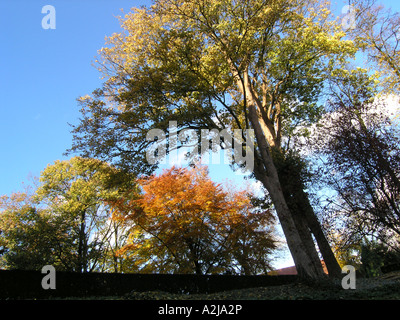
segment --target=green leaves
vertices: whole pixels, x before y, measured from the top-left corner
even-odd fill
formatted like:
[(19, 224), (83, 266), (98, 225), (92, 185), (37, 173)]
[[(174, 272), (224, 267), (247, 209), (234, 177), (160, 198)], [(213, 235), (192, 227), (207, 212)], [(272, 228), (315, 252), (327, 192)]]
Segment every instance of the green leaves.
[(136, 190), (135, 181), (131, 175), (123, 172), (99, 160), (76, 157), (69, 160), (56, 161), (42, 172), (39, 180), (40, 184), (34, 195), (16, 194), (9, 197), (3, 196), (0, 202), (0, 248), (6, 252), (1, 263), (8, 268), (31, 269), (41, 269), (44, 265), (49, 264), (56, 266), (57, 270), (63, 270), (83, 272), (111, 269), (115, 271), (119, 270), (122, 265), (114, 254), (124, 240), (123, 225), (111, 220), (110, 202), (118, 201), (128, 191), (133, 196)]
[[(73, 259), (67, 249), (72, 242), (68, 237), (68, 231), (63, 221), (56, 216), (51, 215), (49, 211), (42, 208), (38, 208), (31, 197), (25, 193), (17, 193), (10, 196), (3, 196), (0, 203), (0, 249), (2, 246), (2, 254), (0, 257), (0, 267), (9, 269), (40, 270), (45, 264), (51, 264), (60, 270), (68, 269), (68, 265)], [(59, 250), (61, 243), (64, 249), (63, 255)]]

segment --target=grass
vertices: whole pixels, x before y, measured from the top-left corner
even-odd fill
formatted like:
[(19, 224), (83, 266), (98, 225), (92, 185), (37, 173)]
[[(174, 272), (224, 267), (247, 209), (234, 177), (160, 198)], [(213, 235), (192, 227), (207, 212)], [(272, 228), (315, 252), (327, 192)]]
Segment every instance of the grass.
[(333, 281), (329, 280), (312, 283), (300, 282), (283, 285), (234, 290), (205, 294), (177, 294), (160, 291), (155, 291), (139, 292), (133, 291), (123, 296), (93, 297), (87, 297), (83, 299), (92, 300), (400, 300), (400, 271), (393, 274), (375, 278), (360, 278), (356, 280), (356, 289), (350, 289), (346, 290), (342, 288), (340, 280)]
[(328, 282), (312, 283), (314, 284), (298, 282), (291, 284), (276, 286), (244, 289), (227, 291), (209, 294), (173, 294), (165, 292), (154, 291), (148, 292), (132, 292), (122, 297), (122, 299), (135, 300), (400, 300), (400, 280), (392, 281), (383, 281), (379, 279), (359, 279), (358, 281), (360, 288), (344, 290), (340, 284)]
[(52, 296), (49, 300), (141, 300), (400, 300), (400, 270), (375, 278), (356, 278), (356, 289), (350, 289), (346, 290), (342, 288), (340, 279), (336, 280), (325, 280), (311, 283), (311, 282), (298, 281), (288, 284), (226, 291), (204, 294), (179, 294), (162, 291), (144, 291), (146, 292), (133, 291), (120, 296), (80, 296), (60, 297)]

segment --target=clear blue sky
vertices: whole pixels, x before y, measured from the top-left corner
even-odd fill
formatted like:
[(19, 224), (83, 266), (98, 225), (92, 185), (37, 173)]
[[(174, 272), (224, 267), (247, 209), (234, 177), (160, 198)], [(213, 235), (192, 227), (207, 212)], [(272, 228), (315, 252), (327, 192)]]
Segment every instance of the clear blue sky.
[[(116, 16), (121, 15), (120, 7), (127, 12), (132, 7), (150, 3), (144, 0), (131, 1), (125, 0), (48, 0), (44, 1), (30, 0), (0, 0), (0, 41), (1, 45), (0, 56), (0, 153), (0, 195), (19, 190), (21, 182), (26, 181), (28, 174), (37, 176), (48, 164), (62, 158), (63, 152), (72, 145), (69, 123), (77, 124), (79, 115), (76, 98), (82, 95), (89, 94), (95, 89), (101, 86), (100, 74), (92, 65), (98, 50), (104, 45), (105, 36), (120, 31), (119, 22)], [(46, 15), (41, 13), (43, 5), (52, 4), (56, 10), (56, 30), (42, 29), (42, 20)]]
[[(44, 1), (34, 0), (0, 0), (0, 7), (0, 122), (0, 195), (7, 194), (21, 190), (21, 183), (27, 180), (29, 175), (38, 176), (45, 167), (58, 159), (64, 159), (62, 155), (72, 144), (69, 123), (78, 124), (79, 110), (76, 98), (89, 93), (101, 86), (100, 74), (92, 65), (98, 50), (105, 44), (105, 36), (120, 31), (119, 22), (116, 16), (121, 15), (121, 7), (127, 13), (131, 7), (151, 4), (150, 0), (48, 0)], [(46, 16), (41, 12), (44, 5), (52, 5), (56, 10), (56, 29), (42, 29), (42, 19)], [(226, 166), (217, 166), (210, 172), (219, 180), (224, 177), (235, 178)], [(388, 7), (393, 7), (395, 11), (399, 11), (399, 3), (395, 1), (381, 0)], [(342, 8), (349, 0), (332, 0), (337, 8)]]

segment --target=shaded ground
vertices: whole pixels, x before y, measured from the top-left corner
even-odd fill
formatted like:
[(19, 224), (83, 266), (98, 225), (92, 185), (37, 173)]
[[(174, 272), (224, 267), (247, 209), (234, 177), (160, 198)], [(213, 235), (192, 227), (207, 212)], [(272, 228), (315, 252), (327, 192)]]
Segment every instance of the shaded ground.
[(356, 280), (356, 289), (352, 289), (344, 290), (341, 286), (340, 280), (334, 283), (330, 282), (323, 282), (308, 284), (299, 282), (285, 285), (245, 289), (228, 291), (209, 294), (173, 294), (165, 292), (154, 291), (148, 292), (132, 292), (118, 299), (139, 300), (400, 300), (400, 272), (383, 277), (370, 279), (361, 278)]

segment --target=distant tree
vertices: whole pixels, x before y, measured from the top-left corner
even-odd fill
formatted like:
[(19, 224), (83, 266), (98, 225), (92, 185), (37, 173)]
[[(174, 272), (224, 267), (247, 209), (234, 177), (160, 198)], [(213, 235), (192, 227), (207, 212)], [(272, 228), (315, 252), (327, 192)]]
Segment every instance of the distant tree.
[(205, 166), (188, 169), (174, 167), (157, 176), (153, 175), (139, 180), (143, 193), (137, 200), (115, 202), (117, 210), (114, 218), (123, 220), (130, 228), (128, 243), (121, 251), (131, 262), (132, 271), (141, 272), (190, 273), (202, 274), (219, 273), (233, 273), (254, 274), (267, 272), (270, 268), (270, 254), (277, 247), (273, 232), (273, 216), (268, 212), (257, 210), (252, 204), (246, 190), (232, 193), (223, 190), (221, 186), (212, 182), (209, 178)]
[(347, 244), (353, 243), (359, 243), (361, 239), (367, 236), (373, 236), (382, 242), (399, 250), (400, 228), (400, 149), (399, 129), (393, 126), (385, 111), (385, 105), (381, 105), (374, 99), (376, 92), (374, 78), (370, 76), (364, 71), (358, 69), (339, 81), (337, 95), (331, 99), (331, 112), (320, 125), (315, 141), (322, 156), (325, 174), (322, 178), (336, 193), (330, 197), (324, 210), (326, 214), (330, 211), (340, 224), (329, 223), (333, 226), (338, 226), (342, 233), (346, 232)]
[(108, 202), (117, 200), (127, 190), (133, 195), (135, 181), (132, 176), (122, 172), (103, 162), (93, 159), (85, 159), (76, 157), (69, 160), (57, 161), (42, 171), (37, 189), (29, 193), (15, 193), (9, 196), (4, 195), (0, 199), (0, 266), (7, 269), (29, 269), (40, 270), (45, 264), (50, 264), (60, 270), (83, 272), (94, 271), (106, 271), (119, 272), (123, 271), (124, 263), (116, 253), (125, 243), (127, 235), (125, 227), (122, 222), (111, 220), (112, 213)]
[(31, 196), (25, 193), (15, 193), (9, 196), (2, 196), (0, 199), (0, 246), (1, 250), (0, 257), (0, 267), (7, 269), (34, 270), (39, 270), (45, 265), (50, 264), (54, 266), (59, 270), (72, 270), (72, 265), (73, 255), (71, 250), (73, 246), (73, 242), (69, 235), (69, 226), (64, 221), (47, 210), (38, 207), (34, 202)]
[[(111, 238), (116, 236), (118, 225), (110, 220), (111, 214), (107, 201), (114, 200), (123, 194), (124, 190), (129, 186), (129, 190), (133, 190), (133, 181), (130, 176), (123, 173), (103, 162), (95, 159), (85, 159), (77, 157), (64, 161), (57, 161), (53, 164), (48, 166), (40, 175), (40, 185), (36, 192), (35, 200), (46, 205), (53, 215), (65, 221), (69, 228), (69, 237), (73, 242), (72, 251), (75, 258), (73, 262), (73, 271), (86, 272), (95, 270), (99, 268), (103, 269), (100, 263), (106, 261), (107, 250), (112, 250), (117, 243)], [(114, 241), (114, 246), (111, 246), (110, 241)]]

